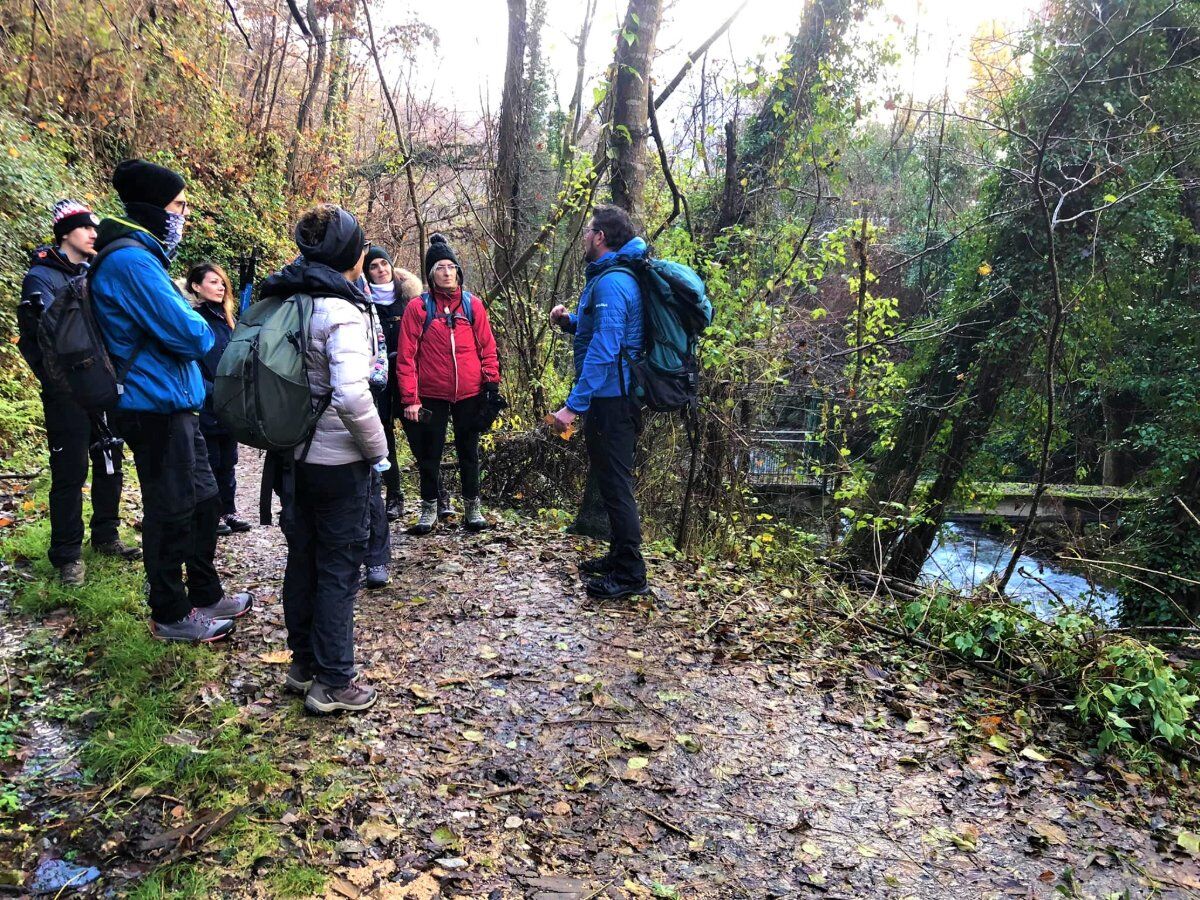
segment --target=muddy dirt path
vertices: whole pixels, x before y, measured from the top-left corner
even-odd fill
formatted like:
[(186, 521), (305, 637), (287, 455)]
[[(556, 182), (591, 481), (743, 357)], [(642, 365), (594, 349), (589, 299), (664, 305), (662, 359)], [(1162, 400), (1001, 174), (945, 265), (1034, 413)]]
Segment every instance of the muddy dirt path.
[[(964, 672), (937, 682), (817, 645), (810, 661), (733, 660), (696, 626), (718, 612), (698, 610), (686, 567), (652, 561), (656, 601), (600, 605), (587, 600), (573, 569), (578, 558), (596, 549), (528, 523), (503, 523), (479, 536), (446, 527), (420, 539), (393, 528), (393, 580), (387, 589), (360, 593), (357, 615), (358, 664), (382, 694), (366, 716), (314, 719), (282, 690), (285, 638), (277, 593), (286, 553), (277, 528), (261, 528), (222, 541), (222, 561), (232, 584), (256, 586), (262, 602), (229, 649), (232, 676), (225, 688), (249, 715), (270, 721), (288, 758), (293, 809), (281, 819), (285, 847), (333, 873), (329, 897), (531, 897), (543, 900), (602, 897), (758, 898), (819, 896), (919, 898), (1193, 896), (1200, 886), (1197, 868), (1168, 837), (1171, 812), (1133, 776), (1098, 769), (1080, 751), (1055, 751), (1053, 736), (1029, 734), (1004, 721), (993, 744), (961, 738), (965, 696), (984, 691)], [(249, 452), (240, 472), (245, 511), (253, 510), (257, 465)], [(314, 814), (305, 799), (334, 788), (345, 800), (335, 811)], [(313, 837), (337, 842), (334, 852), (313, 851)], [(255, 894), (253, 883), (238, 878), (224, 885)]]

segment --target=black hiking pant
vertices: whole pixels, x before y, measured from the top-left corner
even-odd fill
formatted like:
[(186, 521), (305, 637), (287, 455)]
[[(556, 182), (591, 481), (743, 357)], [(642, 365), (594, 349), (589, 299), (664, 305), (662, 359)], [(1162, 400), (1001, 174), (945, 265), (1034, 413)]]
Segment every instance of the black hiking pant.
[(368, 568), (388, 564), (391, 556), (390, 529), (386, 514), (386, 502), (381, 488), (388, 473), (378, 473), (372, 469), (369, 502), (369, 538), (364, 563)]
[(393, 387), (389, 384), (387, 388), (374, 392), (375, 403), (385, 434), (387, 449), (387, 458), (391, 465), (390, 469), (381, 475), (388, 499), (401, 496), (400, 474), (397, 462), (395, 424), (395, 411), (399, 406)]
[(42, 397), (46, 433), (48, 441), (51, 482), (49, 501), (51, 531), (48, 559), (55, 568), (77, 560), (81, 557), (83, 534), (83, 488), (87, 479), (90, 461), (92, 474), (91, 490), (92, 512), (90, 523), (92, 545), (108, 543), (118, 539), (119, 507), (123, 480), (121, 449), (109, 452), (113, 471), (109, 475), (104, 452), (97, 445), (103, 436), (96, 424), (70, 396), (43, 392)]
[(328, 687), (344, 687), (354, 676), (354, 606), (369, 536), (369, 495), (372, 487), (371, 468), (365, 460), (352, 463), (331, 466), (297, 462), (284, 480), (280, 525), (287, 541), (288, 551), (282, 593), (286, 629), (294, 663)]
[(611, 533), (609, 554), (613, 576), (625, 583), (639, 583), (645, 580), (646, 568), (640, 552), (641, 538), (640, 522), (634, 492), (634, 461), (638, 436), (643, 428), (641, 408), (633, 401), (623, 397), (593, 398), (584, 419), (584, 434), (587, 452), (609, 520)]
[(131, 448), (140, 483), (143, 506), (143, 561), (148, 583), (148, 600), (154, 621), (165, 624), (180, 621), (194, 608), (202, 608), (219, 602), (224, 594), (214, 563), (217, 542), (216, 530), (221, 511), (221, 502), (196, 412), (187, 411), (168, 414), (119, 412), (118, 421), (119, 431)]
[(438, 500), (440, 467), (445, 444), (447, 424), (452, 420), (454, 427), (454, 438), (460, 472), (462, 496), (469, 499), (479, 498), (480, 459), (479, 448), (480, 433), (477, 424), (482, 394), (453, 403), (445, 400), (421, 399), (421, 405), (432, 413), (431, 421), (422, 423), (403, 419), (405, 432), (419, 471), (421, 500), (427, 502)]
[(233, 436), (225, 432), (205, 432), (204, 436), (210, 467), (217, 485), (221, 503), (221, 515), (236, 515), (236, 468), (238, 461), (238, 443)]

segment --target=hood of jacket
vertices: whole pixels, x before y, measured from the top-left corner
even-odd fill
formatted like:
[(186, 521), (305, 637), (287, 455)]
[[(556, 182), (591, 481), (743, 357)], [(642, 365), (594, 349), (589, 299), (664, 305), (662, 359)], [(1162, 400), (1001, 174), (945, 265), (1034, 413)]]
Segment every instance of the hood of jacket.
[(634, 237), (619, 249), (605, 254), (596, 260), (589, 263), (585, 270), (585, 279), (590, 280), (613, 266), (618, 265), (625, 260), (641, 258), (647, 256), (648, 246), (642, 237)]
[(30, 268), (42, 266), (61, 272), (70, 277), (77, 275), (84, 270), (84, 264), (74, 264), (68, 260), (58, 247), (48, 244), (37, 247), (30, 256)]
[(317, 296), (329, 296), (344, 299), (362, 308), (367, 308), (370, 302), (361, 289), (350, 282), (339, 272), (322, 263), (316, 263), (301, 257), (263, 281), (260, 291), (260, 296), (288, 297), (301, 293)]
[(170, 259), (162, 242), (143, 227), (128, 220), (117, 217), (103, 218), (97, 229), (95, 249), (98, 253), (107, 245), (120, 238), (133, 238), (145, 246), (165, 268), (169, 268)]

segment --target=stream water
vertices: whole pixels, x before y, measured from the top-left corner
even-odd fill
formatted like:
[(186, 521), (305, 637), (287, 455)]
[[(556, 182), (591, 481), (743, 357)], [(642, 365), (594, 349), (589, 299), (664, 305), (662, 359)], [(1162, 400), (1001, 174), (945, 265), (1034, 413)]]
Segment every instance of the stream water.
[[(1078, 574), (1065, 570), (1051, 561), (1034, 555), (1022, 555), (1008, 588), (1009, 595), (1028, 606), (1038, 617), (1049, 620), (1064, 610), (1064, 603), (1071, 609), (1092, 614), (1109, 623), (1115, 623), (1118, 615), (1119, 596), (1114, 592)], [(943, 582), (964, 593), (969, 593), (995, 573), (1004, 571), (1012, 552), (1012, 546), (977, 528), (959, 523), (949, 523), (944, 527), (921, 573), (922, 580)]]

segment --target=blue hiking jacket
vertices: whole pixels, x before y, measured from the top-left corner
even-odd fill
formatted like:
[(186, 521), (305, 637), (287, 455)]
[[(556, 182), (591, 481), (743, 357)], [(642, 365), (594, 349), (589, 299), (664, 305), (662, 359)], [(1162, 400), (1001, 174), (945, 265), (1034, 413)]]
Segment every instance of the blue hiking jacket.
[(635, 237), (617, 251), (611, 252), (590, 263), (585, 270), (585, 282), (576, 313), (571, 315), (568, 330), (574, 333), (573, 345), (576, 382), (566, 402), (567, 408), (576, 413), (584, 413), (589, 409), (592, 399), (621, 396), (628, 391), (631, 374), (625, 361), (618, 367), (618, 358), (623, 348), (635, 359), (640, 359), (643, 347), (643, 312), (641, 292), (633, 273), (623, 270), (610, 272), (624, 261), (645, 257), (648, 245), (639, 237)]
[(143, 247), (122, 247), (103, 259), (92, 274), (90, 289), (95, 314), (114, 365), (119, 367), (133, 354), (138, 344), (145, 340), (144, 346), (126, 377), (118, 408), (126, 411), (168, 413), (200, 409), (206, 396), (199, 362), (214, 345), (214, 335), (202, 316), (192, 308), (168, 275), (169, 260), (163, 246), (153, 235), (133, 223), (116, 218), (103, 220), (98, 230), (97, 251), (119, 237), (132, 237)]

